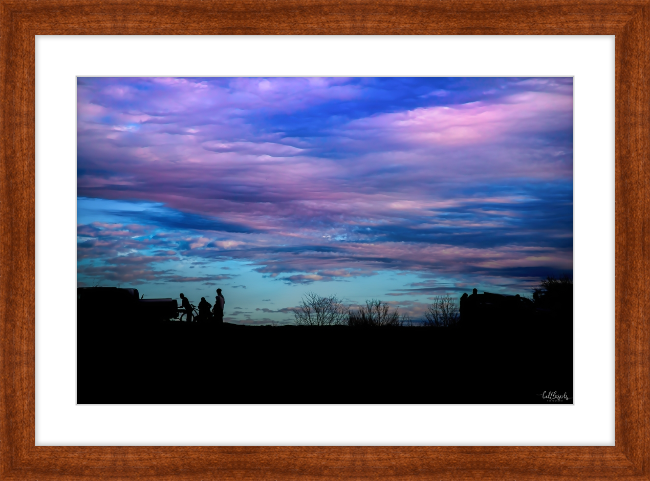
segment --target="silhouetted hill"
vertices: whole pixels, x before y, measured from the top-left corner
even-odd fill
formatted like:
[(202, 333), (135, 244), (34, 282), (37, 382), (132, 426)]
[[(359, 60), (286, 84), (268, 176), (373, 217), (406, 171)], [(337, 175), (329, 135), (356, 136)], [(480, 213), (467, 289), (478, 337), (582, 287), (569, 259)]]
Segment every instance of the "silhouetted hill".
[(535, 326), (513, 330), (473, 330), (456, 328), (394, 327), (383, 328), (317, 327), (290, 326), (276, 327), (225, 325), (221, 328), (198, 324), (167, 322), (147, 325), (83, 324), (78, 327), (78, 403), (301, 403), (391, 403), (541, 403), (544, 391), (566, 392), (572, 398), (572, 334), (570, 325), (560, 330)]

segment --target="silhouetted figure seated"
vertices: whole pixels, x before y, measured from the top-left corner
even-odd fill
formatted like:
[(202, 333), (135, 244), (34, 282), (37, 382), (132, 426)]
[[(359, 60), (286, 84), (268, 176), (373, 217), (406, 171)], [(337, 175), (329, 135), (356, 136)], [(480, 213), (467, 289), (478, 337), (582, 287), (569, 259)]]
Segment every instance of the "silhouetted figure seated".
[(182, 305), (181, 309), (184, 309), (186, 316), (186, 321), (188, 322), (192, 322), (192, 307), (189, 301), (184, 295), (182, 292), (179, 297), (182, 299)]
[(211, 306), (211, 304), (206, 301), (205, 297), (202, 297), (200, 302), (198, 306), (199, 312), (199, 320), (202, 322), (207, 322), (210, 320), (211, 314), (210, 310)]

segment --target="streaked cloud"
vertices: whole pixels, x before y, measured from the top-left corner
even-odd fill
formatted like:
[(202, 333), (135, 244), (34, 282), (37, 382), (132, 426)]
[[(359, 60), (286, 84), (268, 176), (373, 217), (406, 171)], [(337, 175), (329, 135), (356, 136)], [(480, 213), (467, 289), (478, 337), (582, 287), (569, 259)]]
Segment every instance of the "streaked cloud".
[[(232, 261), (250, 267), (245, 281), (248, 291), (260, 290), (263, 283), (279, 283), (294, 293), (302, 286), (378, 282), (384, 272), (446, 279), (449, 293), (474, 285), (505, 292), (527, 290), (535, 278), (551, 273), (572, 272), (573, 230), (573, 87), (571, 78), (78, 78), (78, 281), (90, 286), (93, 282), (134, 283), (141, 285), (214, 285), (232, 280), (242, 272), (222, 271)], [(400, 299), (412, 294), (422, 304), (428, 296), (444, 290), (439, 286), (403, 285), (386, 285), (381, 294)]]

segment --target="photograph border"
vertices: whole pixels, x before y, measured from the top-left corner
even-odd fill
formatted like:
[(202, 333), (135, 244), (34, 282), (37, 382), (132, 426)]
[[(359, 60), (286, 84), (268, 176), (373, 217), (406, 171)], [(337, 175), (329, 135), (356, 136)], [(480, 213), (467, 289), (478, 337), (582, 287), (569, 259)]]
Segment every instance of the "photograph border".
[[(650, 179), (646, 164), (650, 151), (650, 54), (649, 49), (650, 1), (467, 1), (429, 2), (421, 0), (363, 2), (322, 0), (305, 2), (282, 0), (192, 2), (173, 0), (134, 1), (24, 0), (0, 2), (0, 54), (2, 154), (0, 164), (0, 369), (0, 478), (5, 479), (294, 479), (354, 479), (369, 478), (412, 479), (650, 479), (650, 329), (648, 280), (650, 264), (647, 204), (650, 191)], [(616, 315), (615, 446), (567, 447), (385, 447), (261, 447), (35, 446), (35, 35), (234, 35), (615, 35), (616, 122), (615, 199)]]

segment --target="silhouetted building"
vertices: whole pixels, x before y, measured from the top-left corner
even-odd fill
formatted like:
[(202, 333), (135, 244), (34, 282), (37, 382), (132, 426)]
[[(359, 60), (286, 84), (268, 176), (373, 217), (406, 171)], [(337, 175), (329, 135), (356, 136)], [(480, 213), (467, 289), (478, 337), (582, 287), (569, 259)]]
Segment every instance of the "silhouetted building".
[(177, 317), (177, 308), (176, 301), (170, 298), (156, 299), (140, 299), (139, 290), (132, 288), (102, 287), (85, 287), (77, 289), (77, 320), (94, 322), (103, 321), (118, 322), (149, 321), (166, 320)]
[(511, 327), (519, 323), (524, 323), (531, 320), (531, 316), (534, 311), (534, 306), (532, 301), (517, 295), (505, 295), (486, 292), (479, 295), (477, 289), (473, 289), (473, 293), (468, 296), (465, 292), (460, 299), (460, 324), (465, 327), (490, 329), (507, 326)]

